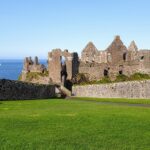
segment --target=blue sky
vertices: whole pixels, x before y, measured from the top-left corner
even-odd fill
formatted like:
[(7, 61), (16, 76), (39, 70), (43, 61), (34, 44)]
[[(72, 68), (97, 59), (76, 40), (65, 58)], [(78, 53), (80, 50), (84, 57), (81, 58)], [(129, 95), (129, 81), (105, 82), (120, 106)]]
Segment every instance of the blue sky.
[(124, 43), (128, 46), (130, 42), (134, 39), (136, 41), (139, 48), (150, 48), (150, 0), (0, 0), (0, 58), (23, 58), (26, 56), (34, 56), (36, 55), (41, 58), (47, 58), (47, 52), (54, 48), (69, 49), (71, 52), (76, 51), (80, 53), (81, 51), (89, 41), (93, 41), (97, 48), (102, 50), (107, 48), (107, 47), (112, 41), (115, 35), (120, 35)]

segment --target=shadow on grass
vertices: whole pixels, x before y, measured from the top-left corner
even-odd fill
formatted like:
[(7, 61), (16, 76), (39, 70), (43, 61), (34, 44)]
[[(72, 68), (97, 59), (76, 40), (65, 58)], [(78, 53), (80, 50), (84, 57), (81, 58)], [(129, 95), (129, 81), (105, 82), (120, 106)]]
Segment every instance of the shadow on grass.
[(42, 100), (40, 101), (49, 100), (64, 100), (66, 98), (56, 97), (52, 98), (54, 97), (50, 98), (41, 99), (35, 98), (31, 99), (33, 98), (29, 99), (12, 99), (0, 100), (0, 104), (2, 104), (2, 102), (7, 101), (31, 101)]

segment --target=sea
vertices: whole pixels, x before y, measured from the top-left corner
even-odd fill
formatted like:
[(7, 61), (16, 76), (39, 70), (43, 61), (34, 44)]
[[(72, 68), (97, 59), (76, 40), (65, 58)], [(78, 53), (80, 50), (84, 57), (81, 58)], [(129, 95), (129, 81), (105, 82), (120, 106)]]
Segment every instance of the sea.
[[(14, 80), (18, 80), (19, 77), (21, 73), (23, 68), (23, 64), (24, 60), (18, 59), (0, 59), (0, 79), (7, 79)], [(42, 59), (44, 60), (39, 60), (40, 63), (43, 64), (47, 66), (47, 60), (45, 59), (46, 60)]]

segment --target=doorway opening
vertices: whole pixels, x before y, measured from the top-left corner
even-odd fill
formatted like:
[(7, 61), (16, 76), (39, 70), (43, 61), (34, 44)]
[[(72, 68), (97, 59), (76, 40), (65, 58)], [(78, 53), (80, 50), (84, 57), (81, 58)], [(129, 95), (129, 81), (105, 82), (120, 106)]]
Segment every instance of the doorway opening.
[(61, 77), (61, 82), (63, 86), (66, 86), (67, 73), (66, 62), (66, 58), (63, 56), (60, 57), (61, 61), (60, 59), (61, 63), (61, 73), (60, 71)]

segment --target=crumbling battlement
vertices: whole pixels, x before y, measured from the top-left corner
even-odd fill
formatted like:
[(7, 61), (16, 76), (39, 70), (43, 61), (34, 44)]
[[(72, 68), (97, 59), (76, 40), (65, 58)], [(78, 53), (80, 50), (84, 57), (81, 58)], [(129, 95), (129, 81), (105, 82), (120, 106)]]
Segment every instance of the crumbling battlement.
[(21, 75), (21, 81), (26, 81), (27, 75), (29, 73), (43, 73), (48, 70), (46, 69), (45, 65), (39, 63), (37, 55), (34, 60), (34, 62), (31, 57), (26, 57), (24, 61), (23, 69)]
[(28, 72), (37, 72), (41, 73), (45, 71), (46, 67), (42, 64), (39, 64), (38, 57), (36, 56), (34, 60), (34, 62), (31, 57), (26, 57), (24, 61), (24, 64), (23, 71)]

